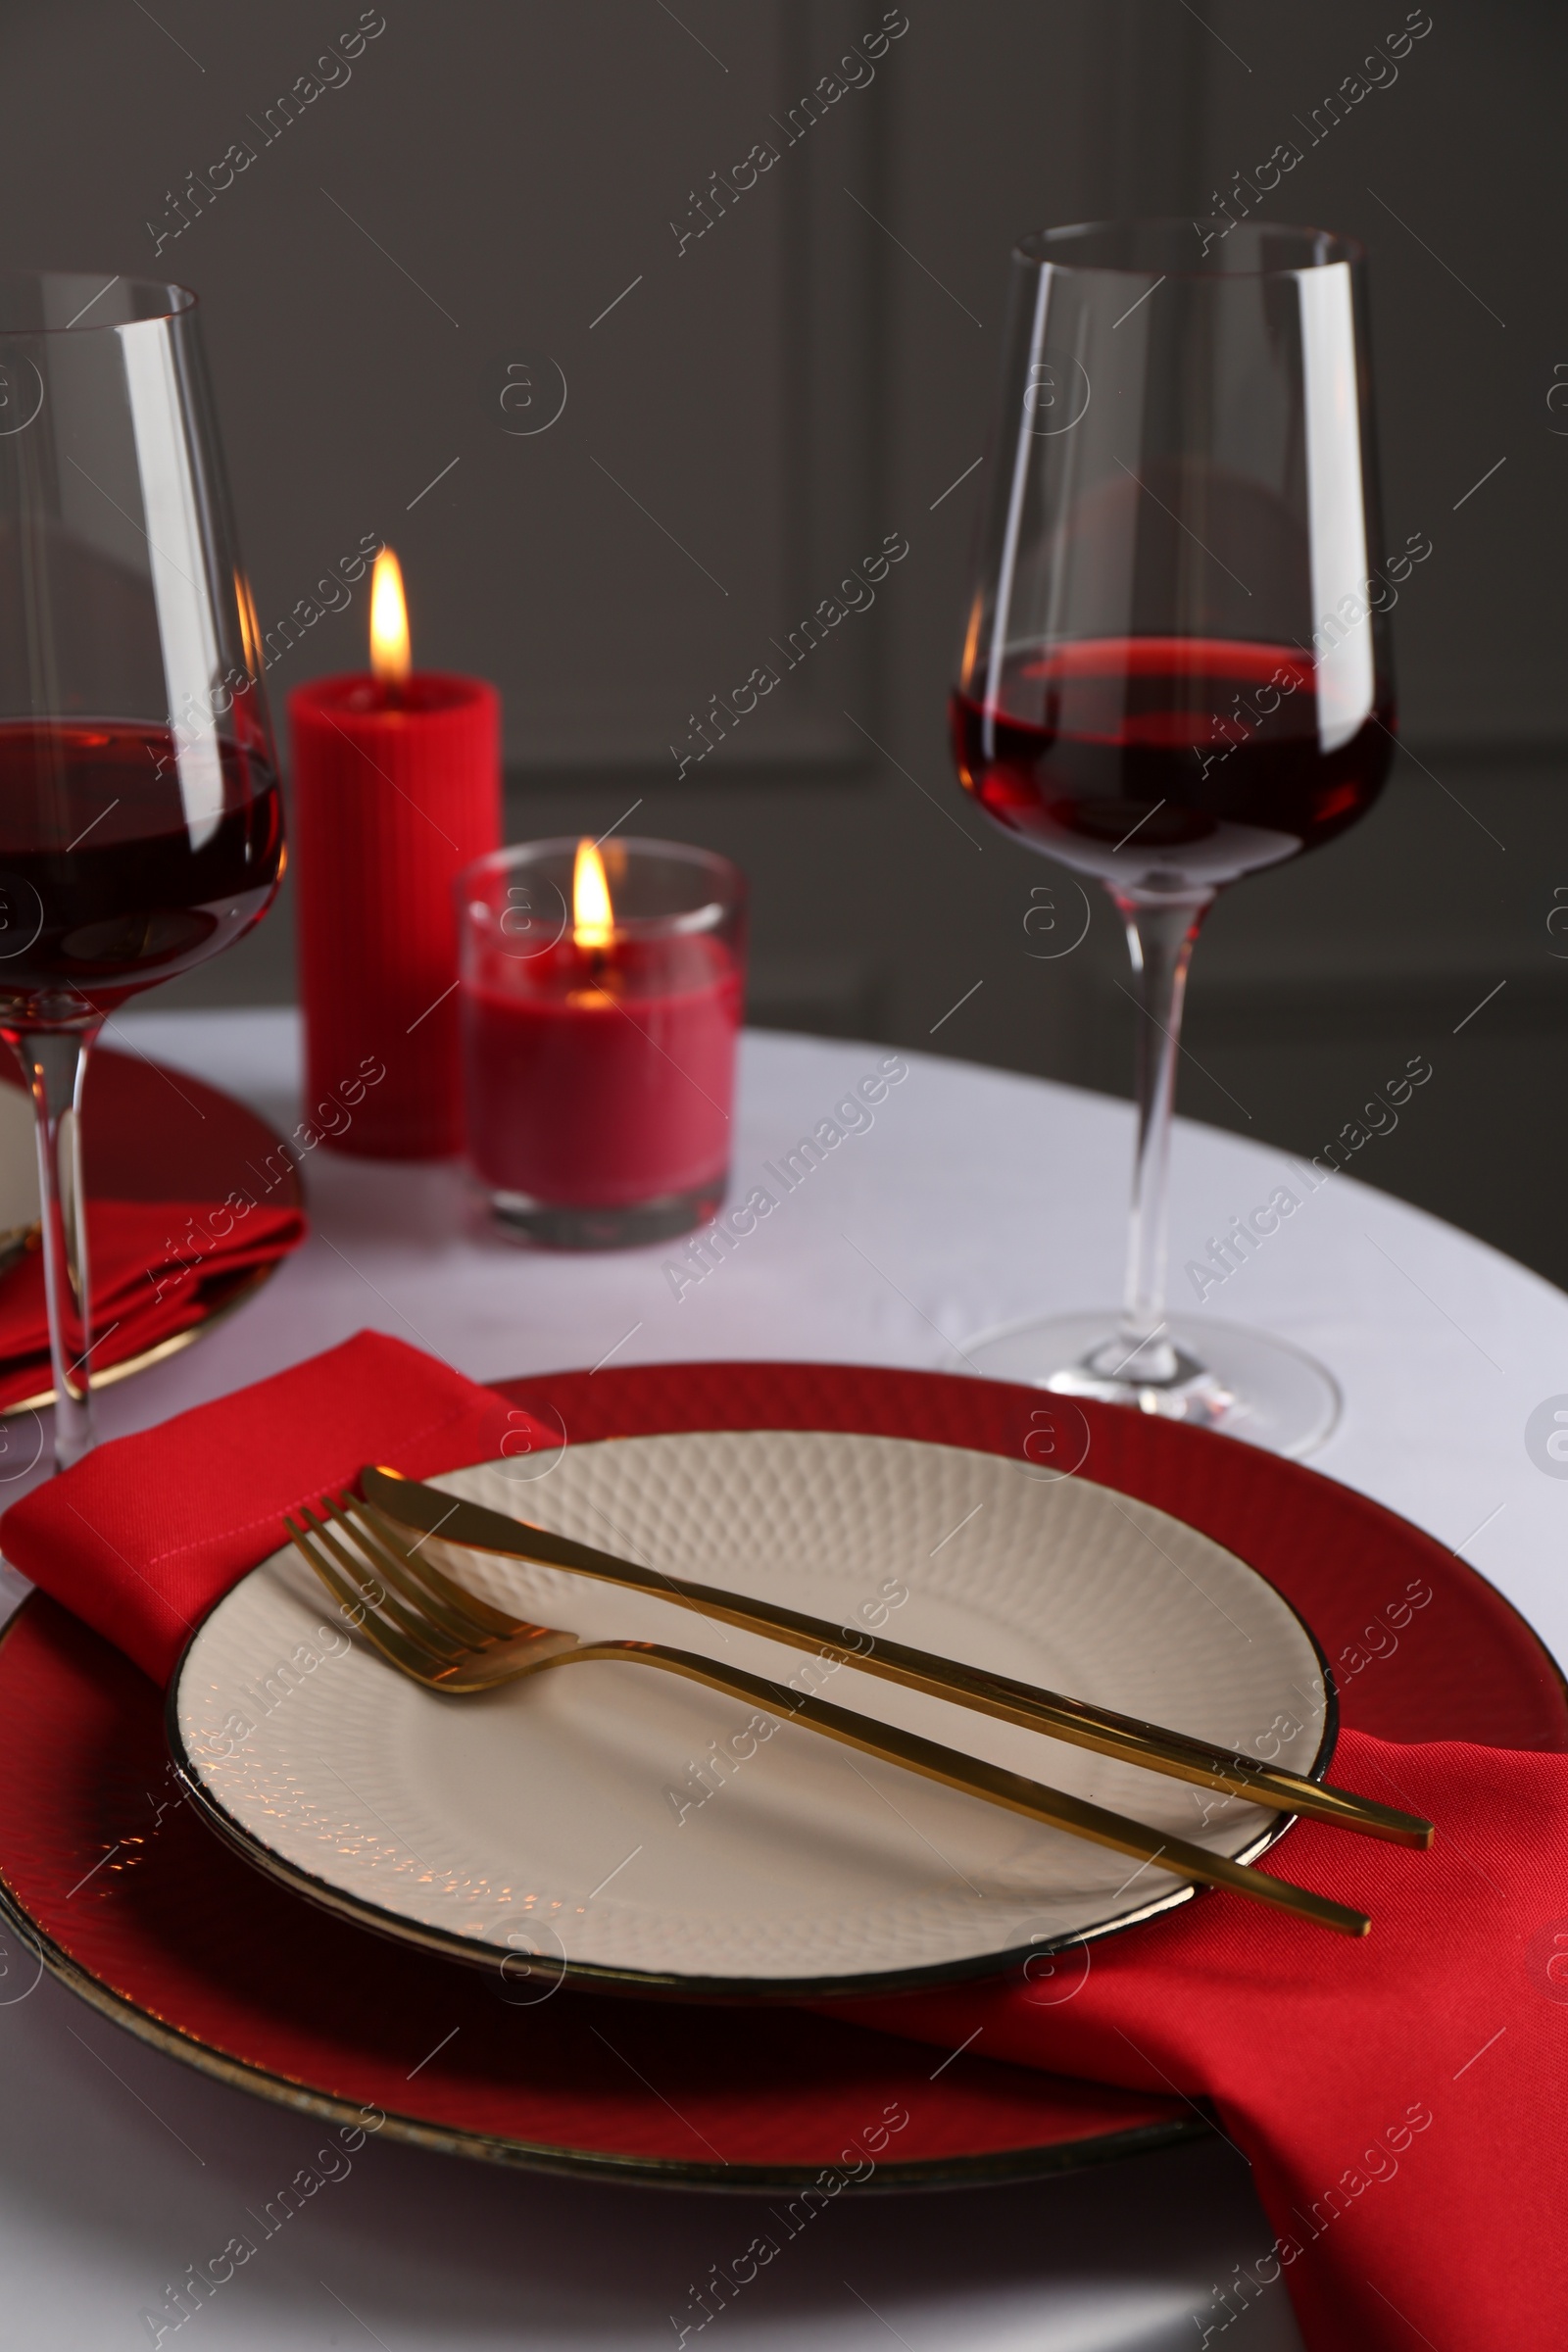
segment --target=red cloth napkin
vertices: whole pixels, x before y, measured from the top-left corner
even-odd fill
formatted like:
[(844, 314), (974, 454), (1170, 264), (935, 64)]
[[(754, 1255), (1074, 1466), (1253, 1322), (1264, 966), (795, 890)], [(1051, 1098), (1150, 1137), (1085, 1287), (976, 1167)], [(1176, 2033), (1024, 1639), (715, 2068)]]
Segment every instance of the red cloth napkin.
[(1334, 1756), (1334, 1782), (1434, 1819), (1439, 1838), (1425, 1855), (1302, 1822), (1264, 1867), (1371, 1914), (1372, 1935), (1353, 1943), (1225, 1894), (1205, 1894), (1164, 1920), (1033, 1966), (1035, 1980), (829, 2005), (829, 2014), (933, 2043), (1130, 2087), (1209, 2100), (1223, 2131), (1249, 2159), (1276, 2239), (1269, 2256), (1215, 2282), (1203, 2343), (1218, 2342), (1242, 2309), (1288, 2292), (1311, 2352), (1458, 2351), (1559, 2352), (1568, 2336), (1568, 2145), (1561, 2123), (1568, 2092), (1568, 1756), (1450, 1743), (1402, 1746), (1345, 1730)]
[[(93, 1365), (99, 1375), (187, 1329), (234, 1290), (235, 1282), (294, 1250), (306, 1232), (289, 1152), (248, 1109), (198, 1080), (105, 1047), (92, 1054), (87, 1074), (82, 1140), (87, 1197), (93, 1306)], [(35, 1249), (0, 1282), (0, 1411), (52, 1386), (41, 1253)], [(20, 1068), (9, 1052), (0, 1053), (0, 1085), (21, 1100), (6, 1107), (27, 1118)]]
[[(1307, 1824), (1294, 1830), (1273, 1867), (1374, 1916), (1372, 1936), (1352, 1943), (1224, 1894), (1204, 1894), (1176, 1913), (1006, 1980), (890, 1999), (824, 2004), (829, 2013), (939, 2046), (1207, 2102), (1250, 2165), (1277, 2240), (1271, 2254), (1216, 2282), (1200, 2343), (1218, 2342), (1245, 2307), (1288, 2292), (1312, 2352), (1400, 2352), (1423, 2341), (1443, 2352), (1560, 2352), (1568, 2304), (1568, 2161), (1560, 2122), (1568, 2081), (1568, 1755), (1449, 1744), (1400, 1745), (1345, 1731), (1335, 1758), (1335, 1781), (1435, 1819), (1439, 1842), (1424, 1856)], [(364, 1334), (328, 1354), (147, 1433), (107, 1446), (13, 1506), (0, 1521), (4, 1554), (163, 1682), (205, 1608), (280, 1541), (280, 1513), (379, 1458), (418, 1476), (553, 1439), (514, 1407), (396, 1340)]]
[(190, 1634), (213, 1602), (285, 1541), (281, 1515), (353, 1479), (368, 1461), (388, 1461), (416, 1478), (558, 1441), (503, 1398), (395, 1338), (363, 1332), (322, 1355), (141, 1433), (102, 1445), (72, 1470), (33, 1490), (0, 1517), (0, 1548), (11, 1563), (117, 1645), (160, 1685), (167, 1684)]
[[(299, 1208), (256, 1205), (239, 1221), (225, 1205), (93, 1198), (89, 1203), (89, 1244), (93, 1301), (94, 1362), (101, 1370), (128, 1360), (203, 1318), (218, 1284), (226, 1285), (291, 1251), (304, 1236), (305, 1219)], [(0, 1281), (0, 1408), (52, 1386), (42, 1251), (35, 1248)], [(214, 1232), (215, 1221), (226, 1215), (227, 1226)]]

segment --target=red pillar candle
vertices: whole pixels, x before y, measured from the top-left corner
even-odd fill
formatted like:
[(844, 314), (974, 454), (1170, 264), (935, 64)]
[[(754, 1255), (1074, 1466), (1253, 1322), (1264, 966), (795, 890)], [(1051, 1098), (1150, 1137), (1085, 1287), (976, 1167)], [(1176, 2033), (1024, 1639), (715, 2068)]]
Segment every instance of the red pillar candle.
[(480, 679), (409, 669), (407, 629), (395, 561), (383, 550), (371, 598), (372, 674), (338, 675), (298, 687), (288, 699), (293, 754), (293, 823), (301, 987), (306, 1028), (308, 1114), (337, 1149), (373, 1156), (423, 1158), (449, 1155), (463, 1149), (463, 1119), (458, 1009), (458, 933), (453, 882), (464, 867), (497, 847), (501, 838), (500, 710), (496, 689)]
[(500, 1221), (558, 1247), (612, 1247), (664, 1238), (712, 1217), (723, 1197), (731, 1155), (730, 1114), (744, 974), (744, 880), (728, 861), (701, 850), (634, 840), (610, 844), (602, 866), (594, 844), (563, 841), (526, 845), (481, 860), (463, 880), (463, 1037), (468, 1154)]

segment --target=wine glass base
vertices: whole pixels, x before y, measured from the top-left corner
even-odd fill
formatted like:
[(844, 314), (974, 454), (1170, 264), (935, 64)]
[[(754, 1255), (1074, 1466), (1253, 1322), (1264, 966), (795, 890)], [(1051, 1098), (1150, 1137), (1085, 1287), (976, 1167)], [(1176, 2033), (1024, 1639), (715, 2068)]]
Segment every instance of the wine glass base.
[(1337, 1424), (1343, 1400), (1338, 1386), (1327, 1371), (1292, 1345), (1250, 1329), (1217, 1321), (1172, 1318), (1161, 1330), (1176, 1351), (1171, 1378), (1131, 1377), (1132, 1356), (1118, 1356), (1113, 1341), (1118, 1319), (1112, 1309), (1027, 1321), (993, 1329), (964, 1344), (961, 1352), (969, 1368), (985, 1377), (1122, 1405), (1222, 1432), (1280, 1454), (1299, 1458), (1323, 1443)]

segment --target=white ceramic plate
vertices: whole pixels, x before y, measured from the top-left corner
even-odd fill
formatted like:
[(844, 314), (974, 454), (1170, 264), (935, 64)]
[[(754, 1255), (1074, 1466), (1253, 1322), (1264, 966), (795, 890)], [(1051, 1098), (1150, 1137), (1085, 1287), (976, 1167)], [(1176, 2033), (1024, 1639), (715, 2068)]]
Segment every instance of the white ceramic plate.
[[(489, 1966), (696, 1993), (865, 1990), (983, 1972), (1144, 1919), (1193, 1892), (1168, 1875), (848, 1750), (797, 1724), (758, 1739), (750, 1707), (664, 1674), (613, 1662), (573, 1667), (478, 1696), (441, 1697), (407, 1680), (342, 1627), (308, 1567), (288, 1550), (258, 1567), (217, 1605), (193, 1638), (170, 1693), (170, 1739), (210, 1818), (253, 1862), (310, 1897), (385, 1933)], [(434, 1482), (453, 1492), (687, 1577), (789, 1603), (836, 1623), (879, 1622), (899, 1641), (1078, 1695), (1307, 1772), (1325, 1768), (1333, 1731), (1321, 1654), (1299, 1617), (1257, 1573), (1199, 1532), (1127, 1495), (987, 1453), (866, 1435), (764, 1430), (675, 1434), (580, 1445), (554, 1458), (475, 1466)], [(1280, 1832), (1277, 1816), (842, 1669), (805, 1688), (1237, 1856), (1250, 1859)], [(514, 1614), (588, 1636), (662, 1639), (787, 1681), (824, 1668), (798, 1652), (561, 1572), (453, 1553), (458, 1573)]]

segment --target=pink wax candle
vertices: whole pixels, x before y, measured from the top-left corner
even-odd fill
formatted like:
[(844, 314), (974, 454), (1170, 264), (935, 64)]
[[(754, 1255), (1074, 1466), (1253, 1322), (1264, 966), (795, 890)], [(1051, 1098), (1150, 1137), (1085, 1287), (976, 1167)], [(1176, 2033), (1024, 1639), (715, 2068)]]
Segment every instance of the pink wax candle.
[(712, 853), (631, 839), (609, 844), (602, 859), (593, 842), (552, 841), (498, 853), (469, 867), (457, 883), (463, 943), (461, 1020), (467, 1153), (502, 1224), (558, 1247), (613, 1247), (667, 1238), (714, 1215), (728, 1179), (735, 1051), (743, 1002), (745, 884), (737, 869)]

